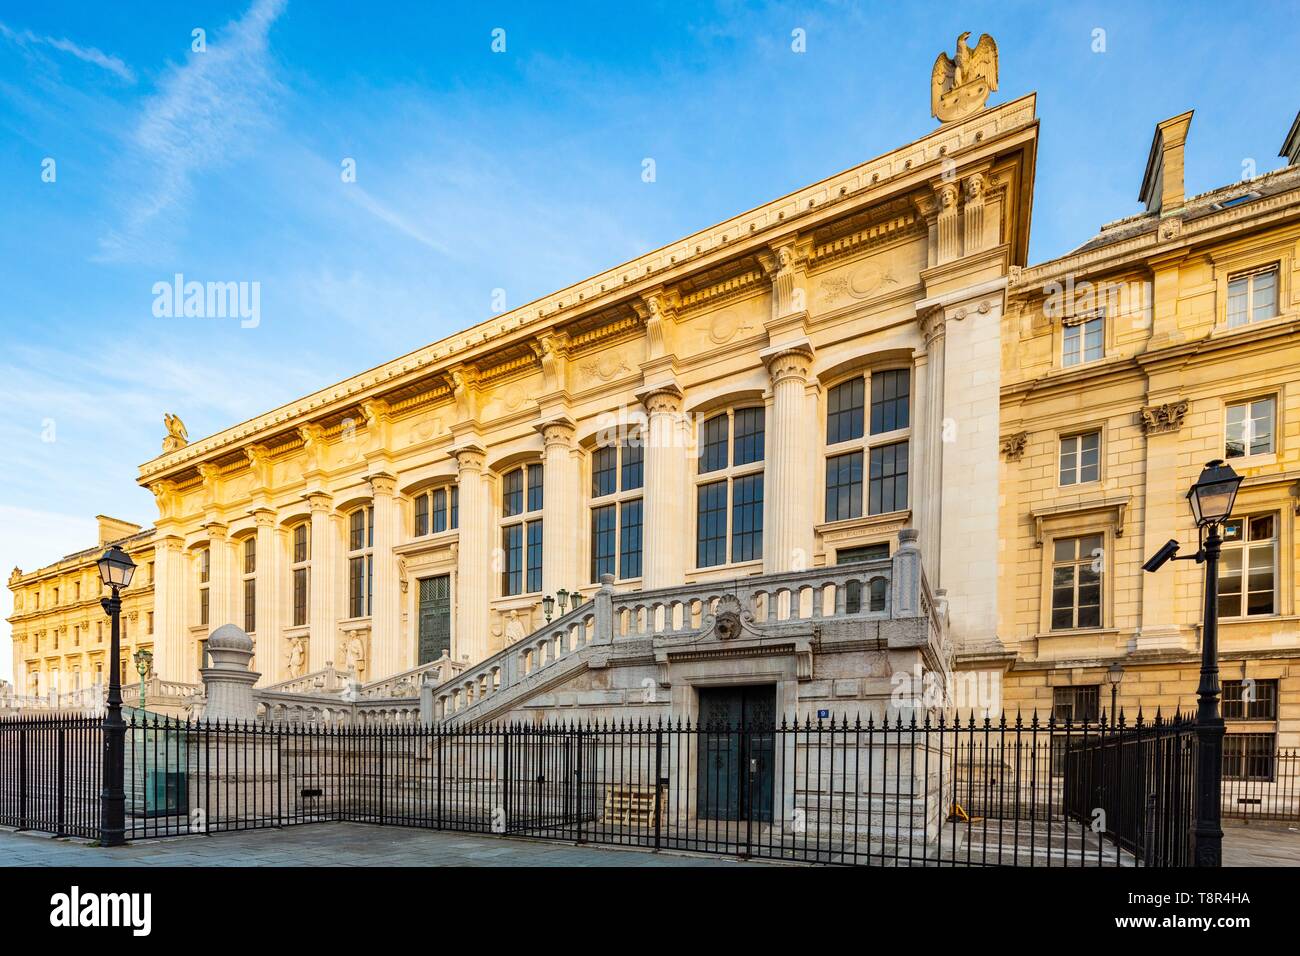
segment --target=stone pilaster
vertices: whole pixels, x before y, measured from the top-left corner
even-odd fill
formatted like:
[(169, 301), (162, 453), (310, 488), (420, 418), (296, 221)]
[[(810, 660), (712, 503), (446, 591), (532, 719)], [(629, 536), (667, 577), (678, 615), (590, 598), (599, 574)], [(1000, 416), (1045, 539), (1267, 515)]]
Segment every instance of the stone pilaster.
[(374, 583), (371, 612), (372, 623), (368, 659), (369, 671), (363, 678), (369, 680), (380, 679), (404, 669), (404, 649), (400, 634), (400, 595), (397, 558), (392, 550), (400, 541), (400, 506), (394, 496), (395, 480), (393, 475), (381, 472), (370, 475), (369, 479), (372, 495), (374, 538), (373, 543)]
[(155, 616), (154, 667), (156, 673), (164, 679), (179, 681), (193, 680), (193, 675), (186, 673), (185, 662), (187, 630), (184, 612), (186, 579), (182, 540), (175, 535), (165, 535), (155, 540), (154, 612)]
[(764, 350), (761, 354), (770, 376), (772, 392), (771, 419), (766, 425), (767, 445), (765, 459), (765, 516), (763, 549), (764, 573), (774, 573), (806, 569), (810, 564), (813, 550), (814, 498), (806, 492), (811, 465), (809, 447), (810, 429), (806, 393), (813, 352), (812, 344), (804, 340)]
[(255, 578), (256, 600), (256, 631), (255, 648), (258, 664), (270, 682), (274, 682), (277, 664), (279, 660), (278, 645), (281, 626), (281, 601), (280, 592), (282, 545), (277, 527), (275, 512), (269, 508), (256, 508), (252, 513), (256, 522), (256, 563)]
[(936, 220), (937, 230), (937, 264), (943, 264), (961, 257), (960, 217), (958, 207), (958, 186), (954, 183), (946, 182), (937, 187), (938, 209)]
[(579, 455), (574, 446), (575, 424), (567, 418), (560, 417), (541, 422), (536, 426), (544, 441), (543, 593), (554, 594), (561, 589), (570, 590), (587, 583), (579, 565), (582, 543), (577, 532), (581, 525), (578, 507), (581, 500)]
[(667, 382), (646, 388), (637, 394), (647, 413), (645, 441), (645, 491), (643, 587), (647, 589), (683, 584), (687, 557), (686, 545), (688, 477), (686, 418), (682, 413), (682, 392), (675, 383)]
[(208, 629), (212, 631), (224, 624), (234, 623), (235, 577), (233, 573), (233, 550), (228, 537), (226, 524), (211, 522), (205, 528), (208, 534), (209, 562), (209, 606)]
[[(1142, 557), (1152, 555), (1170, 539), (1180, 537), (1180, 528), (1187, 520), (1187, 504), (1181, 496), (1170, 494), (1169, 489), (1181, 487), (1178, 465), (1181, 426), (1189, 404), (1184, 399), (1145, 407), (1140, 412), (1146, 443)], [(1135, 642), (1137, 650), (1181, 649), (1183, 639), (1177, 620), (1176, 586), (1181, 568), (1175, 563), (1157, 573), (1140, 575), (1141, 597), (1141, 619)]]
[(987, 177), (982, 173), (974, 173), (964, 181), (964, 198), (963, 213), (964, 235), (964, 254), (970, 255), (983, 249), (985, 240), (984, 207), (984, 196), (987, 185)]
[(494, 587), (491, 579), (492, 555), (497, 545), (488, 478), (484, 473), (486, 450), (476, 442), (466, 442), (452, 452), (458, 464), (460, 531), (457, 559), (457, 583), (456, 626), (452, 638), (452, 658), (476, 663), (486, 657), (489, 651), (489, 601)]
[(335, 554), (331, 496), (323, 492), (313, 492), (306, 496), (311, 511), (310, 548), (308, 671), (320, 670), (333, 656), (333, 646), (336, 623), (334, 558)]
[(920, 550), (932, 587), (940, 587), (940, 549), (942, 518), (941, 502), (944, 440), (944, 397), (946, 334), (946, 315), (942, 306), (934, 306), (918, 316), (926, 353), (924, 383), (918, 383), (918, 405), (916, 421), (920, 433), (915, 439), (922, 447), (919, 455), (917, 481), (912, 495), (913, 523), (919, 532)]

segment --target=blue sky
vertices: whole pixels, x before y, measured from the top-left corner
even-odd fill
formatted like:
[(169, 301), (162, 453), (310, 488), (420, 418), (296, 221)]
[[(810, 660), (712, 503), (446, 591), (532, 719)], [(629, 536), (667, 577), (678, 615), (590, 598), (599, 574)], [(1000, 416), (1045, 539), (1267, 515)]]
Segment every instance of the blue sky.
[[(498, 287), (509, 308), (930, 132), (929, 69), (960, 31), (990, 32), (1000, 44), (1001, 86), (994, 103), (1037, 90), (1042, 123), (1031, 259), (1051, 258), (1084, 241), (1100, 223), (1132, 213), (1154, 122), (1194, 107), (1187, 171), (1189, 193), (1241, 178), (1244, 162), (1269, 171), (1298, 106), (1294, 58), (1300, 35), (1295, 3), (1254, 3), (1247, 18), (1220, 4), (739, 4), (352, 4), (297, 1), (96, 4), (0, 4), (0, 346), (0, 448), (0, 561), (30, 569), (93, 543), (95, 513), (151, 523), (153, 498), (133, 484), (138, 465), (158, 453), (164, 411), (179, 413), (196, 439), (488, 317)], [(180, 272), (189, 279), (261, 283), (260, 324), (153, 316), (153, 285)], [(792, 30), (806, 31), (806, 53), (791, 51)], [(656, 182), (641, 181), (643, 159), (655, 159)], [(342, 182), (343, 160), (355, 160), (356, 182)], [(8, 676), (10, 653), (0, 638), (0, 676)], [(194, 29), (205, 30), (206, 52), (191, 50)], [(505, 31), (505, 53), (490, 48), (496, 28)]]

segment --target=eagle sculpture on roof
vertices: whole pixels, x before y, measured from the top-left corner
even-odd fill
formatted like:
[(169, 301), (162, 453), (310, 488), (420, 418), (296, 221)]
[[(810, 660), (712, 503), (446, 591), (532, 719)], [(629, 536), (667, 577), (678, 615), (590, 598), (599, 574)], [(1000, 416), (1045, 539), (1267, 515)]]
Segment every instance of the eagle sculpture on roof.
[(942, 51), (937, 57), (932, 72), (932, 115), (942, 122), (952, 122), (967, 117), (983, 108), (990, 93), (998, 89), (998, 64), (996, 44), (990, 35), (982, 35), (973, 49), (967, 42), (970, 31), (961, 33), (957, 38), (955, 60)]

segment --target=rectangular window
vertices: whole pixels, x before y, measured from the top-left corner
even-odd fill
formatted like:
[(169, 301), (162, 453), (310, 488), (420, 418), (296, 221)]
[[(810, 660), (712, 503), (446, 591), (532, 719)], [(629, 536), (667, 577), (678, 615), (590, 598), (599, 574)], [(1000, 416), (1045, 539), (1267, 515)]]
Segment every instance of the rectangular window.
[(308, 527), (305, 523), (295, 526), (293, 533), (293, 559), (294, 563), (300, 563), (308, 560)]
[(827, 522), (860, 517), (862, 513), (863, 455), (861, 451), (828, 458), (826, 471), (825, 518)]
[(253, 574), (256, 570), (256, 538), (251, 536), (244, 541), (244, 574)]
[(1277, 720), (1278, 680), (1225, 680), (1222, 684), (1222, 715), (1224, 719), (1249, 720)]
[(502, 593), (507, 596), (522, 593), (523, 579), (523, 525), (515, 524), (502, 529), (503, 539), (502, 543), (504, 564), (502, 574)]
[(543, 521), (539, 519), (527, 523), (527, 556), (526, 583), (527, 591), (531, 593), (542, 591), (543, 552)]
[(1100, 442), (1100, 432), (1089, 433), (1065, 437), (1060, 440), (1059, 479), (1061, 486), (1096, 481), (1100, 478), (1099, 454)]
[(449, 527), (452, 529), (458, 529), (459, 496), (458, 485), (453, 485), (450, 489), (450, 518)]
[(613, 504), (592, 509), (591, 550), (591, 579), (593, 583), (599, 582), (601, 575), (615, 573), (615, 555), (617, 511)]
[(871, 434), (879, 434), (909, 427), (910, 370), (888, 370), (871, 373)]
[(440, 533), (447, 530), (448, 513), (447, 508), (447, 490), (439, 489), (434, 492), (432, 496), (433, 507), (432, 512), (432, 527), (434, 533)]
[(296, 568), (293, 572), (293, 626), (303, 626), (307, 624), (308, 578), (308, 568)]
[(707, 567), (726, 564), (727, 492), (727, 482), (720, 481), (697, 486), (697, 512), (698, 518), (697, 541), (697, 567)]
[(762, 559), (763, 511), (763, 473), (735, 478), (732, 485), (732, 548), (731, 561), (736, 562)]
[(827, 445), (864, 437), (864, 416), (865, 386), (863, 378), (856, 378), (829, 389), (828, 397), (828, 416)]
[(1241, 780), (1272, 781), (1275, 776), (1276, 735), (1271, 733), (1249, 733), (1245, 734), (1226, 734), (1223, 739), (1222, 777), (1227, 780)]
[(1058, 687), (1053, 689), (1053, 716), (1060, 722), (1092, 722), (1099, 719), (1100, 685), (1095, 685)]
[(211, 566), (210, 559), (210, 550), (205, 548), (199, 552), (199, 579), (201, 583), (209, 583)]
[(728, 415), (722, 414), (704, 422), (699, 473), (706, 473), (726, 468), (728, 464)]
[(1225, 419), (1225, 458), (1233, 458), (1274, 452), (1275, 414), (1275, 398), (1270, 397), (1227, 405)]
[(1054, 543), (1052, 578), (1051, 630), (1064, 630), (1101, 627), (1101, 585), (1102, 535), (1085, 536), (1056, 539)]
[(207, 626), (209, 622), (209, 592), (208, 588), (202, 588), (199, 595), (200, 601), (199, 625), (203, 626)]
[(524, 473), (523, 469), (515, 469), (505, 475), (503, 491), (503, 512), (505, 517), (510, 517), (522, 513), (523, 507), (523, 493)]
[(542, 464), (530, 464), (527, 468), (528, 496), (528, 511), (540, 511), (543, 507), (543, 492), (544, 472)]
[(623, 491), (638, 489), (643, 487), (644, 479), (643, 472), (644, 448), (639, 439), (634, 439), (622, 447), (622, 457), (621, 486)]
[(616, 493), (617, 489), (616, 481), (618, 477), (617, 466), (618, 446), (604, 446), (595, 450), (592, 459), (592, 497), (600, 497)]
[(734, 412), (734, 441), (733, 464), (740, 465), (758, 462), (764, 460), (765, 422), (765, 409), (760, 407), (741, 409)]
[(908, 442), (904, 441), (870, 449), (869, 502), (869, 514), (882, 514), (907, 508), (908, 495)]
[(1275, 265), (1252, 273), (1230, 277), (1228, 286), (1227, 319), (1229, 327), (1236, 327), (1275, 317), (1278, 313), (1278, 298), (1277, 291), (1278, 267)]
[(1231, 518), (1223, 523), (1223, 539), (1218, 578), (1218, 612), (1221, 617), (1240, 617), (1276, 614), (1276, 592), (1277, 514), (1266, 514), (1242, 518)]
[(625, 579), (640, 577), (642, 573), (642, 537), (643, 507), (641, 498), (623, 502), (620, 508), (620, 577)]
[(1067, 367), (1098, 360), (1104, 357), (1104, 317), (1097, 315), (1091, 318), (1066, 325), (1064, 329), (1062, 365)]
[(244, 629), (248, 634), (256, 633), (256, 580), (251, 578), (244, 581), (243, 595), (244, 607)]
[(419, 494), (415, 500), (415, 524), (414, 533), (415, 537), (421, 537), (429, 533), (429, 500), (430, 496), (425, 494)]
[(350, 521), (349, 551), (362, 550), (366, 545), (366, 514), (365, 509), (359, 508), (351, 513)]
[(372, 557), (368, 555), (349, 558), (349, 616), (355, 618), (367, 616), (370, 612), (370, 604), (373, 572)]

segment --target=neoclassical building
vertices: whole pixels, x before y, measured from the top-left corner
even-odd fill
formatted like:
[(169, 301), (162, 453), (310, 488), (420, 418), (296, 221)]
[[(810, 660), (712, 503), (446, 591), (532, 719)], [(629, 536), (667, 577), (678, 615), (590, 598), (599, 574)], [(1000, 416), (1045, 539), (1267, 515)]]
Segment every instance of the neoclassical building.
[(1175, 562), (1145, 574), (1141, 564), (1171, 537), (1193, 555), (1198, 537), (1184, 497), (1206, 461), (1221, 457), (1245, 477), (1226, 536), (1218, 583), (1226, 774), (1245, 779), (1271, 779), (1274, 752), (1300, 746), (1300, 580), (1297, 576), (1300, 451), (1300, 119), (1291, 125), (1283, 147), (1286, 167), (1190, 197), (1184, 195), (1183, 157), (1193, 114), (1189, 112), (1158, 123), (1140, 191), (1143, 213), (1111, 223), (1069, 255), (1025, 269), (1013, 268), (1002, 332), (999, 633), (1002, 645), (959, 652), (959, 666), (1002, 673), (1007, 710), (1092, 718), (1111, 707), (1111, 679), (1118, 678), (1115, 700), (1128, 716), (1193, 709), (1199, 672), (1203, 564)]
[(139, 482), (157, 495), (153, 598), (155, 667), (164, 679), (195, 681), (209, 631), (232, 621), (253, 635), (264, 685), (333, 665), (370, 682), (438, 659), (476, 663), (544, 623), (547, 596), (590, 598), (605, 573), (620, 592), (776, 573), (889, 555), (901, 528), (915, 527), (930, 586), (947, 591), (955, 642), (996, 640), (998, 562), (984, 545), (997, 538), (999, 339), (1007, 271), (1025, 263), (1037, 127), (1032, 95), (951, 122), (901, 148), (198, 442), (172, 433), (164, 453), (141, 467)]

